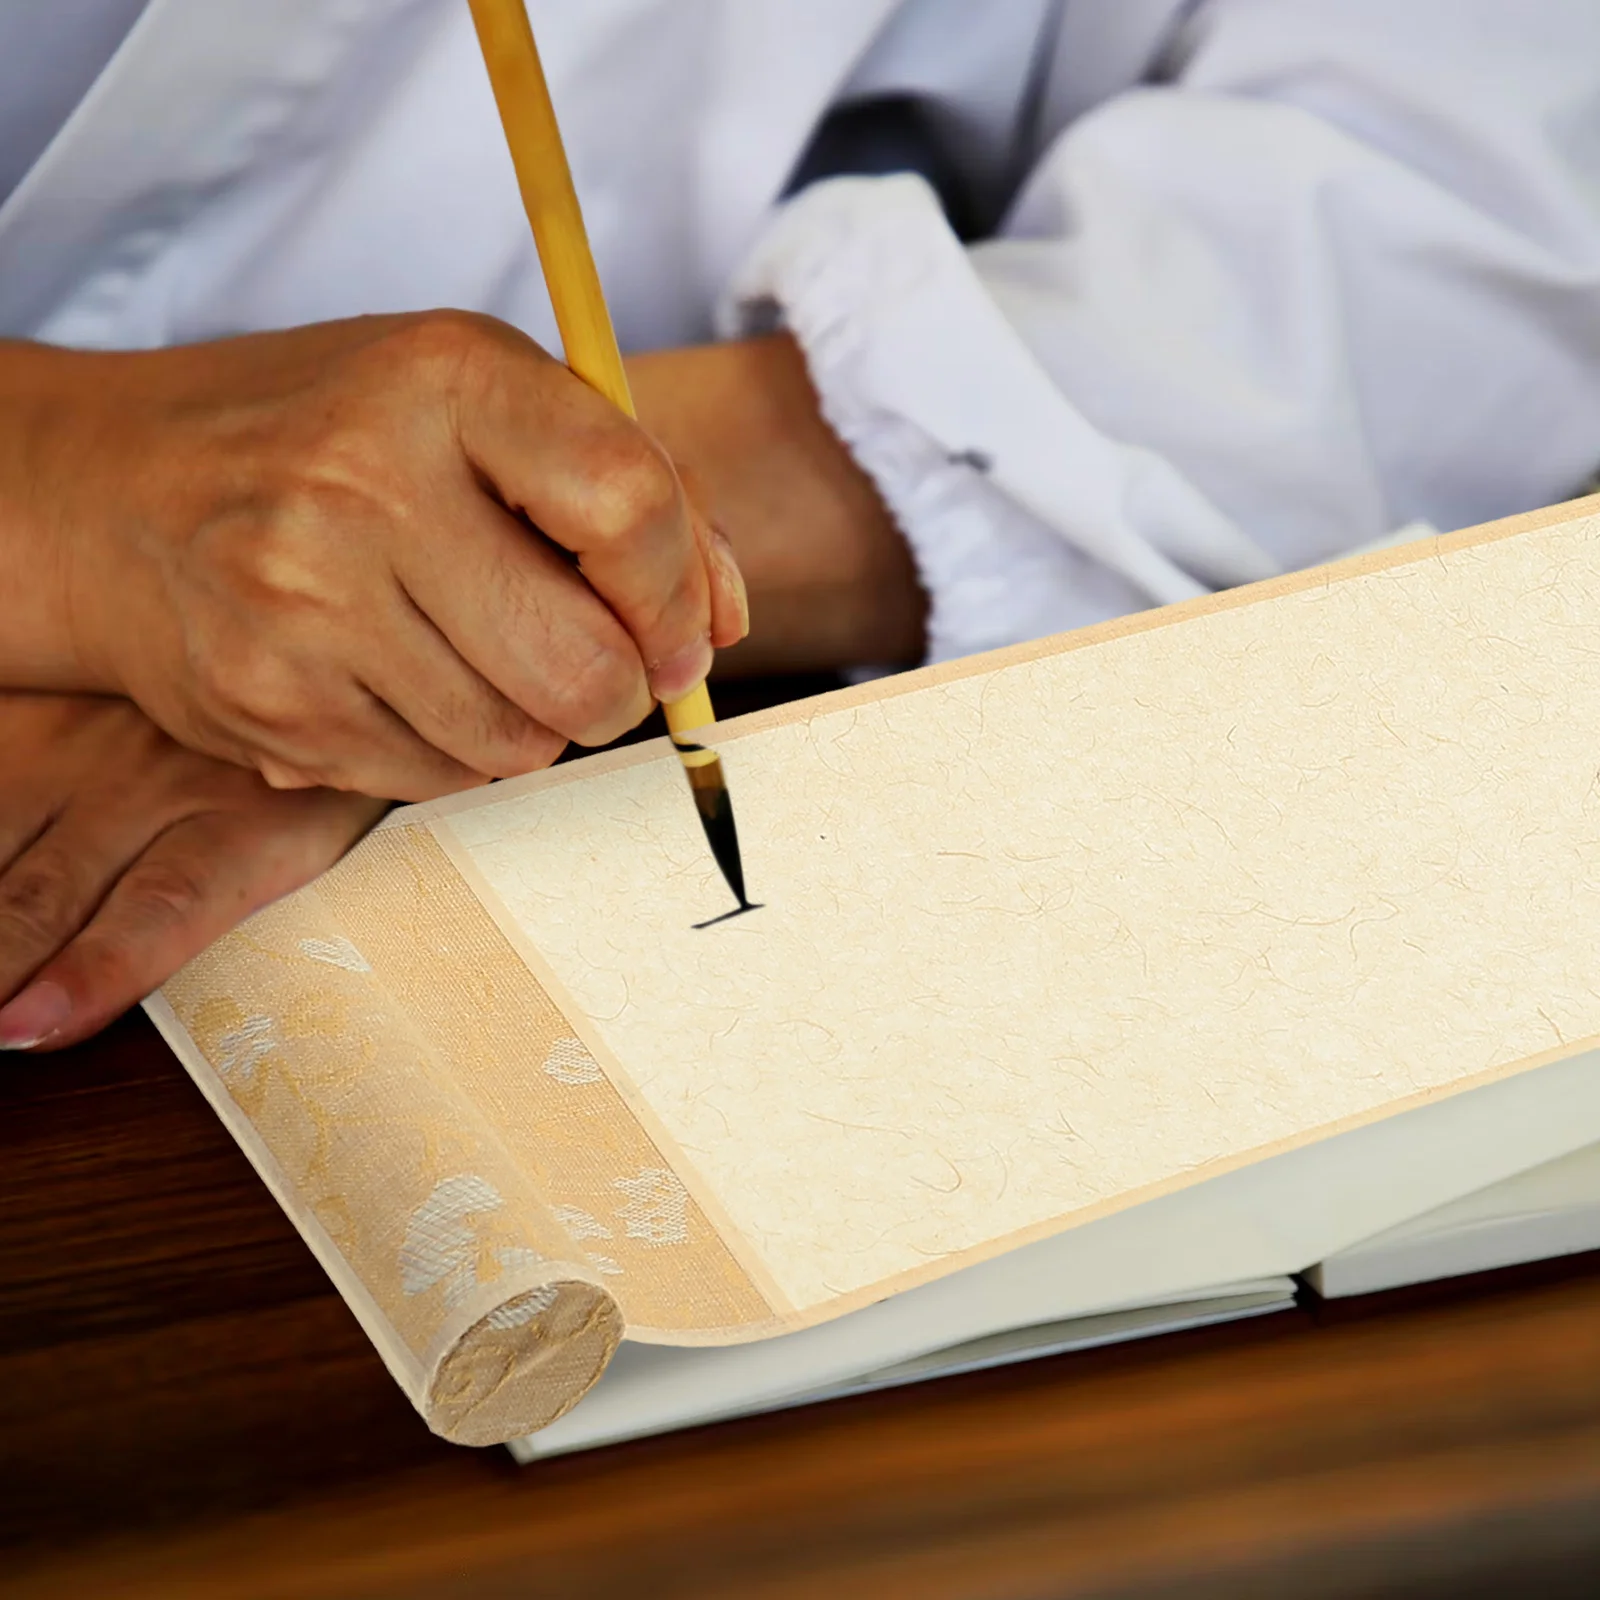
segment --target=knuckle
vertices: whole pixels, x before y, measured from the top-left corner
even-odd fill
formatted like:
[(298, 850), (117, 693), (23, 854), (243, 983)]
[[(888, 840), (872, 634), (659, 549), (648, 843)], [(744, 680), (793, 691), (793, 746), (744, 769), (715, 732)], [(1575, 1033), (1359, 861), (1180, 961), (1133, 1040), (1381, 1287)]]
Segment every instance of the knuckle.
[(525, 765), (525, 770), (538, 770), (551, 765), (559, 758), (567, 744), (567, 740), (557, 732), (541, 725), (533, 725), (524, 734), (518, 743)]
[(391, 350), (383, 361), (369, 355), (366, 369), (344, 380), (333, 393), (298, 408), (279, 452), (266, 463), (260, 503), (248, 507), (232, 555), (244, 579), (257, 581), (265, 594), (322, 599), (330, 582), (348, 573), (366, 537), (404, 515), (415, 487), (409, 467), (428, 436), (419, 423), (428, 411), (416, 401), (435, 374), (411, 374)]
[(73, 875), (65, 857), (46, 855), (41, 859), (21, 862), (0, 878), (0, 947), (35, 952), (59, 940), (71, 927), (73, 898)]
[(597, 455), (595, 477), (587, 509), (594, 539), (602, 545), (626, 544), (650, 533), (684, 510), (681, 489), (669, 459), (641, 433)]
[[(481, 686), (464, 688), (429, 699), (426, 714), (415, 721), (414, 727), (442, 765), (459, 766), (463, 774), (474, 773), (486, 778), (508, 778), (541, 769), (554, 761), (567, 741), (538, 722), (514, 702)], [(448, 746), (453, 756), (443, 754)]]
[(281, 764), (273, 764), (273, 775), (268, 780), (272, 787), (286, 791), (301, 791), (313, 789), (346, 790), (359, 787), (364, 768), (358, 755), (353, 759), (315, 759), (298, 761), (292, 767)]
[(643, 622), (649, 637), (658, 642), (661, 658), (666, 657), (692, 645), (697, 638), (709, 633), (711, 625), (710, 592), (696, 571), (685, 571), (675, 579)]
[(309, 705), (304, 683), (273, 650), (246, 636), (212, 650), (202, 672), (212, 703), (232, 721), (242, 717), (251, 724), (277, 731), (297, 727), (305, 720)]
[[(233, 585), (247, 602), (255, 618), (320, 602), (327, 591), (326, 564), (315, 538), (302, 536), (323, 521), (322, 491), (306, 482), (287, 489), (271, 524), (236, 552), (231, 562)], [(324, 442), (317, 447), (324, 456), (336, 447)]]
[(588, 743), (614, 736), (631, 724), (631, 714), (644, 698), (642, 677), (637, 661), (617, 650), (599, 644), (588, 653), (572, 657), (553, 683), (556, 711), (551, 720), (559, 731), (578, 741)]
[[(530, 717), (511, 701), (496, 697), (480, 708), (478, 721), (479, 747), (487, 753), (489, 760), (513, 764), (517, 772), (548, 764), (564, 745), (565, 741)], [(484, 765), (481, 770), (500, 776), (515, 775)]]
[(321, 786), (320, 780), (306, 772), (301, 766), (289, 764), (267, 755), (257, 755), (254, 763), (256, 772), (269, 788), (278, 791), (294, 791)]
[(302, 764), (295, 769), (302, 782), (295, 786), (303, 791), (329, 791), (341, 794), (377, 796), (396, 802), (414, 803), (439, 797), (462, 786), (456, 774), (461, 770), (456, 762), (427, 750), (409, 752), (377, 746)]
[(508, 778), (543, 769), (553, 764), (566, 746), (567, 740), (551, 730), (525, 720), (522, 725), (495, 738), (487, 744), (485, 757), (478, 763), (480, 770), (491, 777)]
[(494, 320), (482, 314), (452, 309), (438, 309), (415, 314), (388, 339), (389, 353), (405, 369), (421, 376), (453, 378), (476, 367), (496, 347)]
[(373, 498), (361, 485), (373, 473), (354, 458), (365, 445), (350, 432), (329, 428), (301, 445), (291, 466), (264, 493), (262, 504), (243, 514), (219, 520), (196, 549), (195, 583), (205, 602), (195, 609), (222, 648), (237, 647), (238, 641), (277, 635), (286, 625), (299, 626), (344, 619), (352, 611), (359, 563), (354, 553), (373, 518)]
[(77, 986), (85, 993), (111, 1003), (114, 1009), (120, 1009), (138, 998), (137, 990), (148, 986), (135, 981), (139, 968), (138, 947), (133, 937), (103, 928), (91, 928), (74, 941), (66, 957), (74, 973)]
[(542, 731), (538, 737), (526, 740), (522, 748), (522, 758), (517, 764), (516, 770), (504, 776), (515, 776), (543, 770), (555, 764), (567, 746), (568, 741), (560, 735), (547, 731)]
[(139, 927), (181, 926), (197, 915), (207, 903), (210, 887), (207, 875), (195, 862), (164, 859), (137, 863), (124, 877), (122, 886), (125, 913)]

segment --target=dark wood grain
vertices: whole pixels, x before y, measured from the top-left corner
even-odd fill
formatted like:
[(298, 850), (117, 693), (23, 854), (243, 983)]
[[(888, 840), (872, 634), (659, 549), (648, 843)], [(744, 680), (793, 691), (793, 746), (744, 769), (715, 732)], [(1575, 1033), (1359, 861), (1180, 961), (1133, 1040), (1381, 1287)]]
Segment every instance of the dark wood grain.
[(1447, 1285), (1019, 1367), (516, 1469), (504, 1453), (460, 1451), (429, 1436), (297, 1237), (148, 1023), (132, 1017), (89, 1045), (55, 1059), (0, 1059), (0, 1548), (0, 1596), (73, 1597), (103, 1593), (133, 1600), (435, 1600), (439, 1597), (559, 1596), (563, 1600), (851, 1600), (906, 1595), (928, 1600), (1251, 1600), (1259, 1598), (1461, 1600), (1600, 1595), (1600, 1258), (1578, 1258)]
[(151, 1028), (132, 1018), (92, 1045), (56, 1059), (7, 1061), (0, 1073), (0, 1488), (1, 1595), (183, 1597), (661, 1596), (788, 1600), (792, 1596), (1064, 1597), (1589, 1595), (1600, 1590), (1600, 1260), (1581, 1258), (1428, 1291), (1122, 1347), (518, 1469), (501, 1452), (463, 1452), (432, 1438), (391, 1383), (351, 1317)]

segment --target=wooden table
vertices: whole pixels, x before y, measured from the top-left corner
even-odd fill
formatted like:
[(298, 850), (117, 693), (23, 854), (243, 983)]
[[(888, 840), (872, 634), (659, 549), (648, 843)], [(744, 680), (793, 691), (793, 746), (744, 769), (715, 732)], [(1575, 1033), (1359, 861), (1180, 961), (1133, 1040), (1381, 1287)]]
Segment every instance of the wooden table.
[(306, 1251), (152, 1029), (136, 1016), (79, 1051), (51, 1059), (0, 1059), (0, 1536), (0, 1596), (237, 1600), (553, 1596), (565, 1600), (855, 1600), (1022, 1600), (1288, 1597), (1592, 1597), (1600, 1592), (1600, 1257), (1579, 1258), (1431, 1289), (1048, 1361), (517, 1469), (503, 1451), (462, 1451), (429, 1436)]
[(468, 1452), (433, 1439), (392, 1384), (348, 1312), (151, 1027), (137, 1017), (69, 1056), (0, 1063), (0, 1486), (0, 1595), (158, 1597), (650, 1596), (726, 1600), (911, 1595), (928, 1600), (1050, 1600), (1070, 1596), (1592, 1596), (1600, 1591), (1600, 1258), (1582, 1258), (1342, 1309), (1308, 1307), (1253, 1324), (1176, 1336), (517, 1469), (502, 1451)]

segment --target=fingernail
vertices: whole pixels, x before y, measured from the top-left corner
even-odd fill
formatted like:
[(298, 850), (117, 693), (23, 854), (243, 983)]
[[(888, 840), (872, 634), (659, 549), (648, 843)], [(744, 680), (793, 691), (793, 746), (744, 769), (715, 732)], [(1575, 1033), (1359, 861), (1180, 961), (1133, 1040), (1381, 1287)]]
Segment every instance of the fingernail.
[(65, 1025), (71, 1014), (70, 998), (64, 988), (54, 982), (40, 981), (29, 986), (0, 1010), (0, 1050), (24, 1050), (45, 1042)]
[(715, 524), (709, 524), (708, 551), (737, 607), (741, 624), (741, 639), (749, 634), (749, 610), (747, 588), (729, 540)]
[(708, 635), (703, 634), (689, 645), (655, 667), (650, 676), (651, 690), (660, 702), (669, 703), (683, 697), (703, 682), (709, 673), (713, 658), (713, 650)]

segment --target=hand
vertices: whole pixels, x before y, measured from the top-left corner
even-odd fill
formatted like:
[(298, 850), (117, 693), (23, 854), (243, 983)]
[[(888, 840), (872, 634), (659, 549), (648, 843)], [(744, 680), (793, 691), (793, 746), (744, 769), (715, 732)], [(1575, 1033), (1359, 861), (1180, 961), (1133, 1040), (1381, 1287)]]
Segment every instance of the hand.
[(0, 749), (6, 753), (0, 784), (0, 1049), (57, 1048), (86, 1038), (162, 983), (186, 961), (258, 908), (300, 886), (334, 863), (383, 811), (382, 802), (326, 790), (274, 793), (258, 776), (178, 747), (126, 701), (42, 694), (0, 693)]
[(834, 669), (865, 664), (912, 665), (924, 655), (927, 603), (909, 550), (872, 484), (822, 418), (801, 352), (789, 336), (783, 335), (638, 356), (627, 367), (641, 421), (674, 457), (697, 505), (729, 536), (749, 589), (750, 637), (717, 657), (718, 676)]
[(643, 431), (525, 337), (486, 317), (443, 313), (368, 318), (167, 350), (108, 354), (0, 344), (0, 684), (127, 695), (182, 744), (258, 770), (274, 788), (330, 786), (411, 801), (548, 765), (567, 741), (604, 744), (705, 677), (714, 647), (733, 643), (745, 631), (743, 588), (727, 546), (690, 509), (667, 455)]

